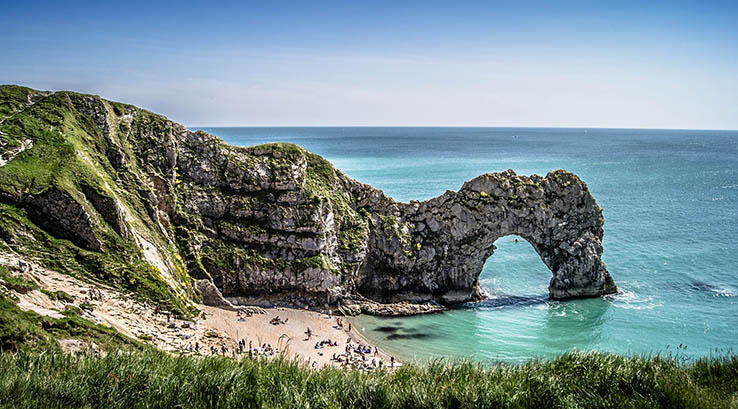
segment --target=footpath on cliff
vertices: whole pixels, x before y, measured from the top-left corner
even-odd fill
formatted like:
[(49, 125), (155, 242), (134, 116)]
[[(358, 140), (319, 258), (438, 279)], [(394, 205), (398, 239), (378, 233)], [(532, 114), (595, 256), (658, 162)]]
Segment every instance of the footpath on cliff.
[[(344, 366), (343, 362), (333, 361), (334, 355), (345, 355), (347, 344), (369, 346), (367, 342), (353, 326), (350, 331), (348, 319), (313, 311), (284, 308), (248, 308), (232, 310), (198, 304), (199, 317), (191, 320), (180, 319), (165, 311), (155, 312), (155, 308), (105, 284), (87, 282), (43, 267), (37, 263), (12, 253), (0, 253), (0, 263), (24, 279), (34, 282), (40, 288), (24, 292), (11, 291), (18, 300), (17, 304), (20, 309), (53, 318), (63, 318), (62, 312), (69, 306), (79, 307), (85, 319), (116, 330), (127, 337), (146, 343), (164, 351), (188, 355), (208, 355), (215, 354), (247, 359), (249, 345), (262, 353), (264, 345), (269, 345), (274, 354), (264, 353), (260, 356), (274, 357), (279, 355), (304, 362), (312, 367)], [(88, 341), (73, 338), (59, 340), (60, 347), (66, 352), (97, 352), (101, 349)], [(372, 352), (366, 355), (365, 365), (370, 366), (372, 359), (388, 364), (391, 358), (380, 350), (375, 357), (373, 346)], [(46, 294), (62, 291), (72, 299), (53, 298)], [(358, 367), (361, 355), (351, 352), (352, 359)], [(315, 345), (330, 340), (333, 347), (324, 343), (319, 349)], [(342, 319), (343, 327), (337, 326), (337, 318)], [(240, 350), (238, 342), (243, 340), (244, 348)], [(309, 327), (311, 334), (309, 338), (306, 333)]]

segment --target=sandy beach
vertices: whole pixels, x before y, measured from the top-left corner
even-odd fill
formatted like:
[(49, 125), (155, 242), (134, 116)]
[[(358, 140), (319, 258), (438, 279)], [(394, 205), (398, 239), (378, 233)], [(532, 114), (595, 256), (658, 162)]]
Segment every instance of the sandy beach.
[[(201, 306), (207, 317), (200, 324), (226, 334), (232, 343), (245, 338), (247, 346), (250, 341), (254, 347), (265, 344), (269, 344), (283, 352), (287, 357), (301, 360), (311, 365), (322, 367), (327, 365), (340, 366), (342, 365), (332, 360), (333, 355), (344, 354), (347, 343), (368, 346), (368, 343), (355, 327), (348, 331), (349, 318), (338, 316), (331, 316), (318, 312), (285, 308), (265, 308), (266, 314), (254, 314), (249, 317), (244, 316), (239, 320), (237, 312), (213, 307)], [(369, 362), (373, 358), (389, 364), (391, 358), (380, 350), (376, 359), (373, 352), (366, 355)], [(319, 349), (314, 348), (317, 342), (330, 340), (335, 346), (326, 345)], [(287, 322), (285, 324), (273, 325), (270, 320), (277, 317)], [(336, 318), (343, 320), (343, 329), (337, 326)], [(308, 339), (306, 332), (309, 327), (313, 335)]]
[[(205, 317), (195, 320), (181, 320), (165, 312), (155, 314), (153, 306), (138, 301), (110, 286), (94, 284), (45, 268), (30, 260), (22, 259), (15, 253), (0, 254), (0, 264), (13, 268), (21, 261), (32, 267), (32, 272), (23, 272), (23, 276), (49, 291), (64, 291), (75, 299), (70, 303), (51, 299), (38, 289), (17, 295), (19, 308), (59, 319), (68, 304), (79, 306), (82, 302), (92, 308), (84, 311), (83, 317), (99, 324), (114, 328), (126, 336), (151, 344), (160, 349), (176, 353), (210, 355), (211, 347), (216, 348), (218, 354), (223, 354), (221, 347), (227, 345), (226, 356), (234, 356), (233, 352), (238, 350), (238, 341), (245, 340), (246, 349), (237, 358), (248, 357), (249, 342), (255, 349), (267, 343), (277, 352), (269, 357), (281, 354), (290, 359), (297, 359), (313, 367), (321, 368), (327, 365), (339, 366), (343, 364), (332, 360), (333, 355), (345, 354), (347, 344), (370, 346), (367, 340), (353, 327), (348, 330), (351, 319), (312, 311), (284, 308), (265, 308), (263, 314), (257, 313), (250, 315), (231, 310), (201, 305), (196, 306)], [(61, 345), (62, 349), (72, 352), (97, 348), (74, 340), (62, 340)], [(367, 363), (371, 364), (372, 359), (388, 364), (391, 358), (380, 349), (375, 357), (373, 344), (371, 353), (366, 355)], [(335, 346), (325, 346), (316, 349), (316, 343), (330, 340)], [(278, 317), (283, 324), (274, 325), (269, 322)], [(99, 297), (89, 297), (91, 287)], [(337, 326), (337, 317), (343, 321), (343, 328)], [(313, 333), (309, 340), (306, 334), (308, 327)], [(356, 360), (360, 359), (360, 354), (352, 354)], [(199, 351), (194, 350), (197, 344)]]

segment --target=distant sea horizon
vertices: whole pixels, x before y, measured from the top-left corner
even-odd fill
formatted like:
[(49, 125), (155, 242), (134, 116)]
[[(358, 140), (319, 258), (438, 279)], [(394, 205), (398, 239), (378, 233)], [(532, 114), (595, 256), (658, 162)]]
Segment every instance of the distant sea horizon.
[(389, 352), (405, 359), (469, 358), (481, 361), (519, 362), (542, 357), (554, 357), (571, 350), (590, 350), (641, 355), (665, 353), (691, 358), (732, 351), (738, 340), (738, 142), (738, 131), (623, 128), (583, 128), (440, 126), (292, 126), (194, 127), (218, 136), (232, 145), (247, 146), (271, 142), (293, 142), (328, 159), (346, 175), (373, 186), (399, 201), (426, 200), (462, 186), (463, 182), (481, 174), (512, 169), (519, 174), (545, 174), (554, 169), (567, 169), (583, 179), (602, 208), (605, 218), (603, 259), (622, 292), (610, 297), (560, 302), (547, 299), (547, 287), (551, 274), (526, 241), (514, 242), (515, 236), (499, 238), (495, 254), (486, 263), (479, 281), (490, 298), (480, 303), (464, 305), (442, 314), (402, 318), (359, 317), (357, 323), (364, 334)]
[(496, 126), (474, 125), (227, 125), (221, 126), (186, 126), (187, 129), (194, 130), (199, 130), (231, 128), (273, 128), (277, 129), (282, 128), (463, 128), (515, 129), (542, 129), (565, 130), (637, 130), (670, 131), (697, 131), (738, 132), (738, 129), (706, 128), (676, 128), (626, 127), (598, 127), (576, 126)]

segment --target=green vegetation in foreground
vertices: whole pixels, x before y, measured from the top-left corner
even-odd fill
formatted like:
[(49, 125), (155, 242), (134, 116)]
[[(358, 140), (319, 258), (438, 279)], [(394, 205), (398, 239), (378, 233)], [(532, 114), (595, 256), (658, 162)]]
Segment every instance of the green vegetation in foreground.
[(140, 353), (113, 353), (103, 357), (79, 355), (6, 353), (0, 355), (0, 406), (18, 408), (42, 407), (53, 408), (103, 407), (108, 408), (245, 408), (256, 407), (279, 408), (550, 408), (599, 408), (612, 407), (635, 408), (735, 408), (738, 402), (738, 356), (703, 359), (687, 365), (670, 358), (653, 357), (649, 358), (627, 357), (598, 353), (568, 353), (554, 360), (515, 365), (486, 366), (472, 363), (449, 364), (438, 362), (423, 366), (407, 365), (394, 372), (386, 371), (371, 374), (335, 369), (311, 370), (293, 362), (252, 360), (236, 361), (220, 357), (196, 359), (149, 351)]
[(70, 302), (75, 298), (63, 291), (50, 291), (43, 289), (31, 281), (15, 275), (6, 266), (0, 266), (0, 351), (38, 351), (61, 352), (59, 340), (77, 340), (103, 351), (108, 351), (126, 349), (139, 350), (147, 347), (142, 343), (127, 338), (114, 329), (97, 324), (82, 318), (82, 312), (79, 308), (70, 306), (62, 313), (63, 318), (54, 318), (40, 315), (32, 311), (23, 311), (16, 304), (17, 298), (9, 289), (23, 294), (35, 290), (40, 290), (52, 299)]
[(23, 311), (16, 305), (15, 301), (4, 295), (0, 294), (0, 351), (18, 351), (43, 350), (51, 352), (62, 352), (58, 340), (72, 339), (95, 345), (102, 351), (126, 349), (141, 349), (146, 348), (143, 344), (125, 337), (114, 329), (96, 324), (81, 317), (81, 311), (77, 308), (69, 308), (62, 313), (65, 317), (57, 319), (40, 315), (32, 311)]

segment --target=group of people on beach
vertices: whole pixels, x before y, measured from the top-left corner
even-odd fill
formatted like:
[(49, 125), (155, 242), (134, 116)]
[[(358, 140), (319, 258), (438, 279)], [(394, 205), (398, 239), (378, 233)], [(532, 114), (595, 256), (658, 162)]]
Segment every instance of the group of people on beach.
[(332, 347), (338, 346), (338, 343), (330, 339), (326, 339), (316, 343), (314, 347), (316, 349), (321, 349), (325, 346)]
[[(279, 354), (279, 348), (275, 348), (270, 343), (265, 343), (260, 346), (254, 347), (252, 341), (246, 341), (246, 339), (241, 339), (234, 348), (230, 348), (224, 341), (219, 347), (210, 345), (210, 354), (213, 355), (232, 356), (235, 360), (242, 356), (251, 358), (258, 357), (267, 357)], [(197, 350), (193, 352), (199, 352), (199, 348)]]
[[(364, 371), (370, 371), (385, 367), (394, 368), (397, 364), (392, 356), (386, 363), (379, 355), (377, 348), (361, 343), (354, 343), (350, 336), (346, 341), (343, 353), (333, 353), (330, 361), (341, 366)], [(254, 346), (252, 342), (242, 338), (231, 348), (225, 341), (218, 345), (210, 345), (210, 355), (231, 356), (235, 359), (242, 357), (254, 358), (259, 357), (271, 357), (279, 354), (280, 350), (267, 343)], [(330, 338), (320, 340), (314, 344), (314, 348), (319, 356), (324, 356), (324, 348), (339, 347), (338, 341)], [(200, 341), (190, 341), (186, 346), (182, 346), (183, 352), (200, 354), (201, 350)], [(350, 332), (352, 327), (350, 322), (346, 322), (338, 316), (335, 320), (335, 328)], [(268, 320), (271, 325), (282, 325), (287, 324), (288, 318), (283, 319), (278, 315)], [(309, 326), (305, 331), (306, 341), (312, 339), (315, 334)], [(239, 321), (245, 321), (245, 317), (252, 315), (245, 312), (237, 311), (237, 317)], [(318, 360), (310, 360), (311, 367), (319, 367)], [(163, 313), (157, 306), (154, 311), (155, 315)], [(171, 313), (167, 311), (167, 321), (169, 321)], [(329, 315), (329, 319), (335, 318)]]
[[(369, 371), (381, 368), (385, 365), (383, 361), (379, 356), (378, 349), (367, 345), (351, 343), (351, 339), (349, 338), (343, 354), (338, 354), (334, 353), (331, 360), (346, 367), (352, 367), (359, 370)], [(390, 356), (390, 361), (389, 368), (395, 367), (395, 358)]]

